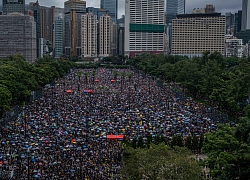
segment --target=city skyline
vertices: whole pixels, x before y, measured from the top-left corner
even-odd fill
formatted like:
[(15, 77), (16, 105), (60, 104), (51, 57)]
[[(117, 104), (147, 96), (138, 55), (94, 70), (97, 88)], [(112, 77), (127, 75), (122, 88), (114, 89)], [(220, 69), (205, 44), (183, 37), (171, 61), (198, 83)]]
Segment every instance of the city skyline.
[[(225, 1), (211, 0), (206, 0), (202, 1), (198, 0), (186, 0), (186, 13), (191, 13), (193, 8), (203, 8), (207, 5), (205, 4), (211, 4), (215, 5), (215, 11), (224, 14), (227, 12), (231, 12), (234, 13), (242, 9), (242, 0), (237, 1), (233, 0), (227, 0), (227, 3), (223, 2)], [(45, 6), (50, 6), (63, 7), (64, 3), (67, 0), (52, 0), (54, 1), (48, 0), (38, 0), (40, 5)], [(125, 0), (118, 0), (118, 18), (125, 14)], [(86, 0), (87, 7), (100, 7), (100, 0)], [(29, 4), (29, 2), (36, 2), (36, 0), (26, 0), (26, 4)], [(2, 0), (0, 0), (0, 5), (2, 4)]]

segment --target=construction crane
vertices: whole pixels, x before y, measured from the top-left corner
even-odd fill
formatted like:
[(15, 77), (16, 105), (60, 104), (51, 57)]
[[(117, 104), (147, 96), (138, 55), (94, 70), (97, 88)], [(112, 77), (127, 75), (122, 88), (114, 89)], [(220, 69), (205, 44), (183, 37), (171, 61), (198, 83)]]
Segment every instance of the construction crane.
[(70, 57), (76, 57), (76, 3), (75, 1), (77, 0), (69, 0), (71, 1), (70, 6), (70, 10), (71, 26), (71, 42)]

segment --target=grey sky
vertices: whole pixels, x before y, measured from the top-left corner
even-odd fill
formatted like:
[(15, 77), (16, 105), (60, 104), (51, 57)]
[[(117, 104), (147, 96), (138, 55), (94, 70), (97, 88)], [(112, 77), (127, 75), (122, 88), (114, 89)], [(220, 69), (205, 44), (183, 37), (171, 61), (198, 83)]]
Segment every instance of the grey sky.
[[(214, 4), (215, 6), (216, 12), (221, 12), (219, 13), (225, 14), (225, 12), (230, 12), (234, 13), (242, 9), (242, 0), (186, 0), (186, 13), (191, 13), (191, 12), (193, 8), (201, 8), (205, 7), (206, 4)], [(65, 0), (39, 0), (39, 3), (42, 5), (47, 6), (51, 6), (53, 5), (59, 7), (63, 7), (64, 1), (67, 1)], [(100, 7), (100, 0), (86, 0), (87, 6), (88, 7)], [(119, 8), (118, 13), (119, 18), (122, 14), (124, 14), (125, 9), (124, 11), (125, 0), (118, 0), (119, 3), (118, 4)], [(30, 2), (34, 2), (37, 0), (26, 0), (27, 5)], [(1, 2), (3, 1), (1, 0), (0, 0)]]

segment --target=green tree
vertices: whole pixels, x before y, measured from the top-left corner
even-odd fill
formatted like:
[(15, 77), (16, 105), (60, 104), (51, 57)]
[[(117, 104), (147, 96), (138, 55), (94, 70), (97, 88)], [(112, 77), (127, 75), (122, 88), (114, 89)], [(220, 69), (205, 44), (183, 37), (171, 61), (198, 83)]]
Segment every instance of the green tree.
[(131, 143), (131, 147), (135, 149), (137, 148), (137, 141), (136, 137), (134, 137)]
[(128, 75), (129, 81), (130, 83), (133, 76), (133, 73), (129, 73)]
[(188, 136), (185, 143), (185, 147), (186, 147), (190, 150), (192, 150), (192, 137), (190, 136)]
[(174, 135), (171, 142), (171, 147), (177, 146), (181, 147), (185, 146), (183, 144), (183, 140), (181, 136), (176, 136)]
[(199, 142), (197, 136), (194, 135), (192, 138), (192, 150), (194, 153), (198, 153), (197, 152), (199, 148)]
[(140, 148), (144, 148), (145, 147), (144, 143), (143, 138), (141, 135), (138, 140), (138, 141), (137, 147)]
[(125, 180), (134, 179), (134, 180), (143, 179), (147, 180), (166, 179), (166, 180), (170, 179), (174, 180), (187, 179), (199, 180), (203, 179), (202, 169), (199, 165), (198, 162), (190, 158), (190, 152), (186, 150), (188, 149), (175, 147), (176, 148), (172, 149), (163, 144), (155, 145), (152, 144), (150, 148), (142, 149), (125, 148), (122, 161), (123, 163), (122, 168), (118, 177)]
[(9, 91), (7, 87), (1, 84), (0, 85), (0, 117), (2, 116), (5, 111), (10, 110), (11, 106), (12, 98), (11, 92)]
[(226, 179), (230, 180), (239, 179), (250, 179), (249, 169), (250, 171), (250, 146), (244, 142), (245, 133), (241, 132), (248, 132), (244, 130), (243, 131), (240, 127), (237, 135), (237, 129), (228, 125), (224, 126), (220, 125), (218, 130), (214, 132), (206, 134), (206, 140), (203, 146), (204, 151), (208, 157), (206, 161), (211, 171), (213, 179)]
[(117, 70), (114, 70), (113, 73), (115, 81), (116, 80), (117, 80), (118, 73)]
[(84, 73), (85, 79), (85, 83), (88, 84), (88, 72), (86, 72)]
[(94, 83), (95, 78), (96, 74), (96, 70), (93, 70), (92, 73), (92, 82)]

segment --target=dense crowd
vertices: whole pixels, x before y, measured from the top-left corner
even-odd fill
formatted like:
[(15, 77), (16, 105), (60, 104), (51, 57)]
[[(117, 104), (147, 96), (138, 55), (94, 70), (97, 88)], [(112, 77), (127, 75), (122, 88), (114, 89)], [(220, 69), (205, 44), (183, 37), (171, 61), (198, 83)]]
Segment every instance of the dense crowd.
[[(144, 77), (138, 72), (136, 73), (128, 69), (115, 70), (111, 69), (100, 68), (98, 69), (78, 69), (74, 70), (63, 78), (57, 80), (55, 86), (45, 89), (42, 97), (23, 107), (18, 117), (6, 126), (1, 128), (0, 137), (0, 169), (1, 179), (65, 179), (85, 179), (102, 180), (115, 179), (117, 173), (121, 167), (121, 144), (119, 140), (110, 140), (105, 137), (110, 134), (120, 134), (125, 135), (127, 139), (131, 140), (135, 137), (141, 136), (145, 138), (149, 135), (155, 136), (159, 134), (164, 136), (170, 140), (173, 135), (180, 135), (185, 138), (189, 135), (194, 135), (198, 136), (216, 128), (212, 121), (203, 111), (203, 105), (187, 98), (183, 102), (175, 96), (174, 87), (174, 83), (163, 87), (158, 87), (155, 80), (149, 76)], [(114, 71), (117, 71), (118, 76), (114, 78)], [(120, 76), (123, 72), (124, 76)]]

